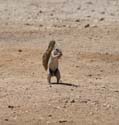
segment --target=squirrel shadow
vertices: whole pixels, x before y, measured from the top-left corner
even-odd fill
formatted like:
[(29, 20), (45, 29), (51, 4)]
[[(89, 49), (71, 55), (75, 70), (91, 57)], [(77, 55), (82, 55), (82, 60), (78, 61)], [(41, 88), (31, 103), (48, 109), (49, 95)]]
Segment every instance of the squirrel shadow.
[(75, 87), (79, 87), (79, 85), (71, 84), (72, 83), (67, 83), (61, 82), (63, 83), (52, 82), (54, 83), (50, 83), (50, 85), (59, 85), (70, 86)]

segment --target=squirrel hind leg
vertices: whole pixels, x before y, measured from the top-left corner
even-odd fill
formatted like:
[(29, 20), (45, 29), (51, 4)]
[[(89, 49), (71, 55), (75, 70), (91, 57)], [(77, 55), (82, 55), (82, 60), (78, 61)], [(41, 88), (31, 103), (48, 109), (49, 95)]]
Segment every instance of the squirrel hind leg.
[(58, 84), (60, 81), (61, 77), (59, 69), (58, 69), (56, 74), (57, 82)]

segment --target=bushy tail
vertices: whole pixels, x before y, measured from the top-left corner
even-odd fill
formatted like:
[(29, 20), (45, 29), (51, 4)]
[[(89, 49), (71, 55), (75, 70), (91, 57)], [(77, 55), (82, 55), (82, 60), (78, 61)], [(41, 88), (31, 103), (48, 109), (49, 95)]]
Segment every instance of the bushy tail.
[(47, 49), (44, 53), (42, 57), (42, 63), (45, 70), (49, 69), (48, 68), (48, 63), (51, 53), (55, 46), (55, 43), (57, 43), (53, 40), (51, 41), (50, 42)]

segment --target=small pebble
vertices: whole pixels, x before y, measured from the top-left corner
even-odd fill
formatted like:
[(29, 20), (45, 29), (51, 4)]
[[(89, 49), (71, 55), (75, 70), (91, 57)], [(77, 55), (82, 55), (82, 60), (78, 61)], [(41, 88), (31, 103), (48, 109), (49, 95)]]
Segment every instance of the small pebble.
[(103, 21), (104, 19), (105, 18), (100, 18), (100, 21)]
[(80, 22), (80, 20), (78, 19), (76, 20), (74, 21), (76, 22)]
[(8, 119), (3, 119), (6, 121), (8, 121)]
[(51, 113), (50, 115), (49, 113), (48, 117), (52, 117)]
[(74, 98), (72, 101), (71, 99), (71, 103), (75, 103), (75, 102)]
[(87, 24), (83, 27), (87, 28), (90, 27), (90, 24)]
[(92, 77), (92, 74), (87, 75), (90, 77)]
[(42, 13), (44, 11), (40, 10), (39, 13)]
[(18, 52), (22, 52), (21, 48), (20, 50), (19, 48)]
[(67, 120), (60, 120), (59, 123), (63, 123), (68, 121)]
[(10, 105), (7, 107), (13, 109), (15, 107)]

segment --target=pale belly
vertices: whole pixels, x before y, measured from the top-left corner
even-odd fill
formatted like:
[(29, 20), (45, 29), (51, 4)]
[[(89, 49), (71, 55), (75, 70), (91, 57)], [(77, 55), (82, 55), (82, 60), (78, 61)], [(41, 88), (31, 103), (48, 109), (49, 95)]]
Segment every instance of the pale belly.
[(48, 67), (52, 70), (55, 71), (58, 67), (58, 59), (56, 58), (57, 59), (52, 59), (52, 57), (49, 61)]

